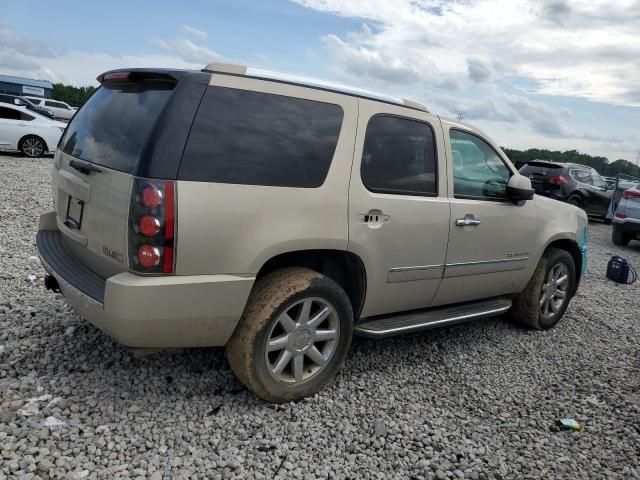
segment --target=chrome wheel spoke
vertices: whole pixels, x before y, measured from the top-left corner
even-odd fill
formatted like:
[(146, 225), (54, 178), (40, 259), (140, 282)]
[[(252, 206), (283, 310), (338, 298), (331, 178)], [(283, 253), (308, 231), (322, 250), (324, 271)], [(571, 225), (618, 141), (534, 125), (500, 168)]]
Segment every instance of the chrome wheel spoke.
[(299, 314), (297, 322), (300, 324), (306, 323), (309, 321), (310, 313), (312, 305), (312, 300), (308, 299), (303, 302), (303, 304)]
[(566, 297), (566, 292), (562, 290), (558, 289), (555, 293), (554, 296), (559, 298), (561, 299), (565, 299)]
[(310, 358), (316, 365), (323, 366), (327, 363), (325, 358), (319, 350), (314, 345), (305, 352), (305, 353), (309, 359)]
[(289, 335), (285, 334), (270, 340), (267, 345), (267, 351), (269, 352), (278, 351), (286, 348), (288, 343), (288, 336)]
[(564, 275), (563, 275), (556, 280), (556, 284), (564, 286), (568, 281), (569, 276), (566, 274)]
[(293, 358), (293, 376), (295, 381), (298, 382), (302, 381), (303, 377), (304, 355), (298, 355)]
[(287, 312), (283, 312), (280, 316), (278, 320), (279, 322), (287, 333), (289, 333), (294, 330), (296, 326), (296, 322), (289, 316)]
[(308, 325), (313, 328), (317, 328), (331, 313), (331, 312), (328, 307), (324, 307), (323, 309), (318, 312), (315, 316), (308, 321)]
[(542, 297), (540, 297), (540, 308), (542, 308), (542, 307), (547, 300), (547, 294), (543, 292), (542, 295)]
[(314, 340), (316, 342), (320, 342), (332, 340), (336, 338), (337, 338), (337, 332), (334, 330), (322, 329), (324, 330), (317, 330), (315, 331)]
[(273, 369), (273, 373), (281, 373), (289, 363), (293, 355), (287, 350), (283, 350), (279, 356)]

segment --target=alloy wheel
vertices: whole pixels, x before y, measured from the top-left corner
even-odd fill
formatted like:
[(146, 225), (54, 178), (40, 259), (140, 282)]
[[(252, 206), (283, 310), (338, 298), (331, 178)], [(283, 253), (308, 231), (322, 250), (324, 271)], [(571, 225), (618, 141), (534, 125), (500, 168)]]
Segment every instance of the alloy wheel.
[(286, 384), (299, 384), (307, 381), (322, 371), (329, 363), (337, 348), (340, 332), (340, 324), (338, 315), (334, 307), (326, 300), (316, 297), (308, 297), (296, 302), (279, 315), (269, 333), (265, 351), (265, 359), (268, 371), (276, 381)]
[(567, 300), (569, 285), (569, 268), (563, 263), (558, 263), (551, 268), (547, 273), (544, 285), (543, 283), (539, 304), (541, 314), (543, 318), (550, 319), (560, 311)]
[(37, 157), (41, 155), (44, 150), (44, 146), (41, 140), (37, 138), (27, 138), (23, 143), (22, 149), (25, 154), (30, 157)]

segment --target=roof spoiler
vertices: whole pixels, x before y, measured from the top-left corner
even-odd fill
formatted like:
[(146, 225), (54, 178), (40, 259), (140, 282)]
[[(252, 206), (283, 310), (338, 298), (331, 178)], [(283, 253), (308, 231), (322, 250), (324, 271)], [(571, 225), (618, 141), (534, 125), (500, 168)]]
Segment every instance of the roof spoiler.
[(158, 69), (146, 69), (135, 68), (131, 69), (122, 69), (107, 71), (97, 76), (96, 79), (100, 84), (118, 84), (129, 83), (144, 80), (169, 81), (176, 83), (179, 81), (184, 72), (172, 70)]

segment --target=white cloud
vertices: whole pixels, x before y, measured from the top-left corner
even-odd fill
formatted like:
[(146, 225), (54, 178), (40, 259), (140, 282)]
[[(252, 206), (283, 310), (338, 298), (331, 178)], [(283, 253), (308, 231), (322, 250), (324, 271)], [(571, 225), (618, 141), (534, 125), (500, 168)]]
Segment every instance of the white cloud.
[(207, 64), (216, 61), (223, 61), (225, 57), (210, 49), (196, 44), (190, 39), (180, 37), (172, 40), (165, 40), (161, 39), (157, 40), (157, 44), (164, 50), (169, 53), (176, 56), (186, 62), (194, 64), (198, 64), (201, 69)]
[(54, 57), (61, 53), (62, 49), (53, 44), (30, 39), (19, 36), (15, 31), (4, 23), (0, 22), (0, 46), (3, 50), (11, 52), (16, 55), (21, 56), (50, 57)]
[(301, 5), (342, 16), (362, 19), (367, 22), (361, 31), (340, 37), (328, 32), (324, 39), (340, 70), (389, 82), (419, 83), (430, 86), (462, 89), (473, 83), (489, 82), (515, 76), (532, 80), (536, 93), (573, 96), (607, 103), (640, 106), (637, 81), (640, 76), (640, 37), (638, 30), (640, 23), (640, 3), (636, 0), (487, 0), (369, 0), (365, 2), (354, 0), (294, 0)]
[[(78, 50), (69, 50), (19, 36), (12, 28), (0, 23), (0, 71), (7, 74), (47, 80), (79, 86), (96, 84), (96, 77), (107, 70), (130, 67), (160, 67), (202, 69), (204, 65), (213, 61), (223, 61), (224, 57), (216, 52), (183, 36), (170, 39), (157, 39), (155, 43), (159, 51), (155, 53), (145, 54), (130, 54), (120, 55), (103, 52), (90, 52)], [(206, 33), (184, 24), (179, 31), (201, 38), (206, 37)]]
[(208, 35), (206, 32), (195, 27), (188, 25), (182, 25), (180, 28), (180, 32), (183, 34), (192, 36), (197, 38), (203, 40), (207, 39)]

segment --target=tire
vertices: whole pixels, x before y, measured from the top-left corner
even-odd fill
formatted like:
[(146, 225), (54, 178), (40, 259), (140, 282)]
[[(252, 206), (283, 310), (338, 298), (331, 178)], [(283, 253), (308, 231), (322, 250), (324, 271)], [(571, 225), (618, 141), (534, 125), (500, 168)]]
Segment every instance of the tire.
[(627, 246), (631, 239), (630, 235), (624, 232), (621, 228), (616, 225), (614, 225), (612, 229), (612, 241), (615, 245), (622, 246)]
[(19, 149), (22, 153), (24, 155), (30, 158), (36, 158), (41, 156), (45, 153), (47, 149), (45, 141), (41, 138), (37, 136), (33, 135), (29, 135), (21, 139), (19, 145)]
[(575, 206), (579, 208), (582, 208), (582, 200), (580, 196), (578, 195), (573, 195), (567, 200), (567, 204), (568, 203)]
[[(351, 342), (353, 331), (353, 314), (351, 304), (344, 290), (330, 278), (306, 268), (292, 267), (275, 271), (262, 278), (253, 289), (242, 317), (226, 347), (228, 361), (234, 373), (240, 381), (259, 397), (272, 403), (284, 403), (312, 395), (322, 389), (342, 367)], [(322, 312), (326, 313), (324, 319), (312, 325), (313, 320)], [(267, 343), (272, 345), (273, 351), (267, 352)], [(323, 339), (317, 340), (318, 332), (322, 332)], [(309, 313), (305, 316), (305, 309), (308, 305)], [(283, 363), (285, 368), (278, 370)]]
[[(551, 328), (557, 324), (561, 318), (575, 293), (576, 283), (576, 268), (573, 258), (567, 251), (555, 248), (549, 248), (543, 255), (531, 279), (524, 290), (513, 299), (513, 304), (507, 315), (514, 321), (532, 329), (543, 330)], [(566, 282), (554, 284), (550, 281), (559, 272), (567, 275)], [(564, 292), (564, 298), (560, 298), (559, 290)], [(549, 295), (552, 291), (554, 293), (549, 301)]]

